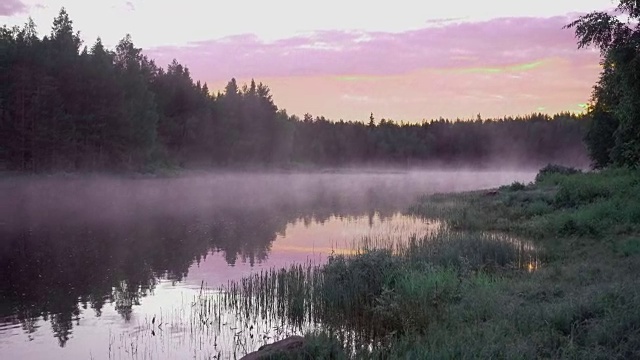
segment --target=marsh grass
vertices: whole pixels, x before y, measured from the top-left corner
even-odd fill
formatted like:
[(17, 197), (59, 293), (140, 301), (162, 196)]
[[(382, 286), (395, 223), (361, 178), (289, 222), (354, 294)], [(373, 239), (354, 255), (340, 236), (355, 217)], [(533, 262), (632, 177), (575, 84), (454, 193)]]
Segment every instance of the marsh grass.
[(140, 319), (136, 319), (137, 323), (132, 329), (109, 337), (108, 359), (151, 359), (159, 357), (180, 359), (187, 357), (195, 359), (231, 359), (238, 358), (267, 343), (283, 339), (292, 335), (301, 335), (314, 330), (309, 324), (294, 323), (283, 317), (272, 316), (266, 317), (267, 311), (260, 311), (257, 303), (233, 297), (232, 293), (224, 293), (219, 289), (208, 288), (204, 282), (195, 296), (183, 298), (181, 304)]
[(397, 338), (411, 334), (424, 334), (433, 324), (443, 322), (447, 317), (447, 309), (479, 287), (489, 287), (505, 272), (525, 272), (537, 268), (542, 253), (530, 244), (505, 235), (485, 233), (471, 234), (442, 229), (420, 238), (414, 236), (404, 242), (398, 242), (393, 239), (386, 243), (379, 239), (351, 255), (332, 255), (325, 264), (297, 264), (285, 269), (272, 269), (257, 273), (238, 282), (230, 282), (222, 292), (226, 306), (242, 316), (266, 319), (278, 319), (301, 329), (306, 325), (335, 335), (352, 356), (373, 353), (374, 349), (387, 346)]

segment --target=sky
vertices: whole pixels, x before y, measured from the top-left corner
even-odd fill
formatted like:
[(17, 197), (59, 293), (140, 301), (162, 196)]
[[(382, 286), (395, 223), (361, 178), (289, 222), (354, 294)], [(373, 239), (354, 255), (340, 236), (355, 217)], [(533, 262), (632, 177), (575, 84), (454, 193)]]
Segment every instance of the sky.
[(242, 84), (254, 79), (268, 85), (278, 106), (300, 116), (306, 113), (331, 119), (368, 121), (371, 111), (375, 117), (411, 122), (437, 118), (475, 118), (479, 113), (484, 118), (540, 112), (582, 111), (600, 72), (599, 53), (593, 49), (578, 50), (573, 32), (562, 27), (586, 12), (612, 9), (617, 4), (612, 0), (470, 0), (427, 2), (408, 0), (381, 1), (349, 0), (304, 1), (300, 0), (180, 0), (0, 0), (0, 24), (23, 25), (30, 15), (39, 27), (40, 36), (48, 34), (53, 20), (61, 7), (65, 7), (86, 45), (91, 45), (99, 35), (105, 44), (112, 48), (129, 32), (135, 44), (162, 67), (175, 59), (189, 67), (193, 78), (207, 83), (212, 91), (221, 90), (233, 76)]

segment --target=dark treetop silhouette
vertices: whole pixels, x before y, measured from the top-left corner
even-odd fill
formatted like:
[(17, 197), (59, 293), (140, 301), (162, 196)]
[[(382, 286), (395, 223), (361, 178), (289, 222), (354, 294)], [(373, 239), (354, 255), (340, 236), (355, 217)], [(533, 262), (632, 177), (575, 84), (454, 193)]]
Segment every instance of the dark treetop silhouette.
[(539, 166), (553, 161), (575, 166), (588, 162), (582, 141), (586, 123), (584, 116), (566, 113), (553, 116), (539, 114), (498, 119), (482, 119), (479, 115), (475, 121), (452, 121), (441, 119), (420, 124), (406, 124), (383, 119), (376, 121), (373, 116), (365, 122), (339, 120), (334, 122), (307, 114), (301, 119), (277, 108), (268, 87), (262, 83), (239, 86), (233, 78), (222, 93), (211, 95), (208, 86), (192, 79), (188, 68), (174, 61), (164, 70), (135, 47), (129, 35), (121, 40), (114, 51), (106, 49), (99, 38), (91, 47), (83, 47), (67, 13), (62, 8), (49, 35), (39, 38), (33, 20), (21, 28), (0, 27), (0, 169), (31, 172), (54, 171), (132, 170), (142, 171), (168, 167), (204, 167), (254, 164), (279, 166), (301, 163), (335, 166), (356, 164), (447, 165), (489, 166), (497, 160), (502, 164)]

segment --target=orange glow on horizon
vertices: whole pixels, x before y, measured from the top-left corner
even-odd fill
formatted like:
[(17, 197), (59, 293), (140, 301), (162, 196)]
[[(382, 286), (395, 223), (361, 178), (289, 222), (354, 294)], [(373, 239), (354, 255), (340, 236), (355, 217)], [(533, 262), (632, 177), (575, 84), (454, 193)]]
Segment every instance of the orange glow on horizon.
[[(441, 117), (451, 119), (474, 119), (479, 112), (485, 118), (522, 115), (538, 112), (551, 114), (567, 111), (578, 113), (582, 112), (600, 72), (600, 66), (589, 64), (578, 66), (564, 58), (546, 58), (534, 62), (500, 67), (439, 69), (427, 68), (405, 74), (383, 75), (299, 76), (257, 79), (270, 87), (276, 104), (280, 108), (287, 109), (288, 113), (300, 116), (307, 113), (317, 116), (324, 116), (331, 120), (367, 121), (372, 111), (377, 119), (383, 118), (414, 123)], [(210, 89), (224, 89), (225, 82), (210, 82)], [(236, 79), (240, 84), (248, 82), (252, 79)]]

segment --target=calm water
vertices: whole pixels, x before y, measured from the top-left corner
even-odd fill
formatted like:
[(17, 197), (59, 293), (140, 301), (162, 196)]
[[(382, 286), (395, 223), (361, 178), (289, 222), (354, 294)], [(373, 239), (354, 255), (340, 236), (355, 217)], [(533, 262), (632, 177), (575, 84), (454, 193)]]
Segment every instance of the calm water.
[(420, 235), (433, 231), (435, 224), (402, 213), (417, 196), (429, 193), (481, 189), (518, 181), (531, 181), (536, 174), (529, 172), (364, 172), (289, 174), (201, 174), (171, 179), (71, 178), (5, 179), (0, 184), (0, 359), (121, 359), (230, 358), (254, 350), (266, 342), (303, 330), (278, 321), (271, 323), (219, 310), (215, 318), (204, 318), (194, 312), (196, 301), (217, 296), (213, 289), (257, 271), (304, 262), (322, 263), (329, 253), (349, 253), (362, 238), (402, 241), (413, 234)]

